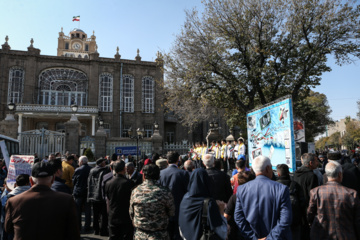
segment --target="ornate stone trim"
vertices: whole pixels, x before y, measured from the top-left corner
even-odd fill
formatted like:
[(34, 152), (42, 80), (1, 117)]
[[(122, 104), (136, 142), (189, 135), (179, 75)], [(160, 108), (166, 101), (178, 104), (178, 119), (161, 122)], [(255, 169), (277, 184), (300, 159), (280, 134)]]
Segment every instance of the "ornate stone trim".
[[(57, 112), (68, 113), (72, 113), (72, 111), (71, 106), (55, 105), (49, 105), (29, 104), (17, 104), (16, 107), (16, 112)], [(78, 113), (93, 113), (97, 114), (99, 110), (98, 111), (98, 107), (92, 106), (79, 106), (77, 112)]]

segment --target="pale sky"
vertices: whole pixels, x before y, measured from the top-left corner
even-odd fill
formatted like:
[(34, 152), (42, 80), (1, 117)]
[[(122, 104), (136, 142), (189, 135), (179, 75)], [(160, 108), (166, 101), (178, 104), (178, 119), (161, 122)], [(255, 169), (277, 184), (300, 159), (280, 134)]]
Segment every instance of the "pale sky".
[[(138, 48), (140, 49), (140, 55), (144, 61), (154, 61), (157, 51), (168, 51), (171, 47), (185, 20), (185, 9), (191, 9), (196, 6), (200, 11), (203, 7), (200, 0), (104, 0), (100, 1), (90, 0), (86, 1), (64, 0), (60, 1), (42, 0), (14, 0), (8, 1), (0, 0), (0, 45), (5, 42), (5, 36), (9, 35), (9, 44), (13, 50), (26, 50), (30, 43), (30, 39), (34, 38), (34, 47), (39, 48), (44, 55), (56, 55), (58, 34), (62, 26), (66, 35), (74, 28), (80, 28), (90, 36), (94, 29), (100, 57), (114, 57), (117, 45), (122, 59), (134, 59)], [(359, 75), (359, 60), (354, 64), (338, 67), (331, 58), (329, 62), (333, 72), (323, 74), (322, 85), (313, 90), (327, 95), (332, 112), (331, 117), (335, 120), (341, 119), (348, 115), (355, 118), (358, 110), (356, 101), (360, 100), (359, 91), (360, 86)], [(78, 22), (72, 22), (72, 17), (80, 15), (80, 27)]]

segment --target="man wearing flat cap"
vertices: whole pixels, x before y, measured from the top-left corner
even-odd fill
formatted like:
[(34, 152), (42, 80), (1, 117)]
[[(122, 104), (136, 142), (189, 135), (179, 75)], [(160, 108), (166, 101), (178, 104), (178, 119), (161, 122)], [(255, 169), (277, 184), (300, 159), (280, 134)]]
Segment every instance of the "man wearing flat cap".
[(41, 240), (49, 239), (56, 240), (67, 240), (80, 239), (80, 235), (77, 222), (77, 217), (74, 200), (71, 195), (51, 190), (51, 186), (54, 181), (54, 170), (52, 166), (45, 162), (40, 162), (33, 165), (30, 179), (31, 189), (9, 199), (6, 206), (5, 227), (5, 231), (14, 234), (14, 239), (30, 240), (34, 239)]

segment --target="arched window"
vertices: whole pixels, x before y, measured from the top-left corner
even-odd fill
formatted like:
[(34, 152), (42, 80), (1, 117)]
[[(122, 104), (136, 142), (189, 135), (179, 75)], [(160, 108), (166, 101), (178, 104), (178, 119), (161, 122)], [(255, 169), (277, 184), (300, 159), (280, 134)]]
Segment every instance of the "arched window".
[(18, 67), (14, 67), (10, 69), (9, 74), (8, 94), (8, 102), (17, 103), (22, 103), (23, 92), (24, 82), (24, 77), (25, 73), (23, 69)]
[(74, 69), (66, 68), (53, 68), (42, 71), (39, 76), (39, 85), (40, 93), (38, 103), (46, 105), (68, 105), (76, 104), (79, 106), (87, 106), (87, 88), (88, 80), (86, 75), (82, 72)]
[(123, 75), (123, 96), (124, 112), (134, 112), (134, 77), (131, 75)]
[(112, 92), (113, 86), (113, 76), (109, 73), (103, 73), (100, 75), (99, 84), (99, 107), (100, 111), (107, 112), (112, 112), (112, 102), (113, 90)]
[(154, 113), (154, 95), (155, 97), (154, 88), (154, 81), (152, 77), (148, 76), (142, 78), (142, 108), (144, 113)]

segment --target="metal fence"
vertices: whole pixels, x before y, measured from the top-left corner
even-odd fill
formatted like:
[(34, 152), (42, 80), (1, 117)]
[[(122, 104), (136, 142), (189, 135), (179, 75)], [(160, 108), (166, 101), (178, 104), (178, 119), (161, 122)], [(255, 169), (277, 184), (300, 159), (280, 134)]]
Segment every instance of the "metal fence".
[[(136, 147), (136, 141), (124, 141), (110, 140), (106, 142), (106, 155), (107, 155), (111, 156), (114, 152), (115, 154), (115, 149), (116, 147), (120, 147), (129, 146)], [(151, 156), (153, 151), (153, 147), (152, 142), (146, 141), (141, 141), (140, 139), (139, 144), (139, 150), (141, 153), (141, 157), (147, 156)]]
[(41, 159), (48, 155), (52, 153), (59, 152), (63, 153), (65, 150), (65, 133), (58, 132), (54, 131), (50, 131), (43, 128), (40, 130), (33, 130), (20, 133), (20, 154), (27, 155), (32, 155), (36, 152)]
[(164, 151), (165, 153), (169, 151), (176, 151), (180, 154), (187, 154), (193, 146), (193, 144), (186, 141), (181, 141), (183, 142), (173, 143), (169, 143), (165, 142), (164, 145)]

